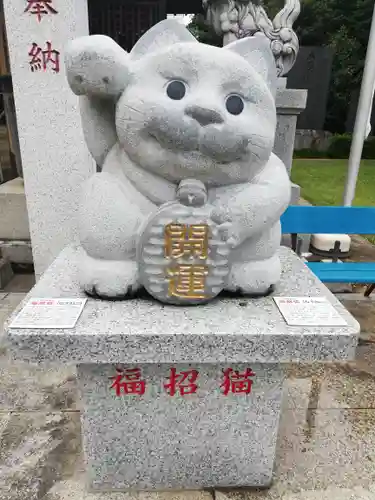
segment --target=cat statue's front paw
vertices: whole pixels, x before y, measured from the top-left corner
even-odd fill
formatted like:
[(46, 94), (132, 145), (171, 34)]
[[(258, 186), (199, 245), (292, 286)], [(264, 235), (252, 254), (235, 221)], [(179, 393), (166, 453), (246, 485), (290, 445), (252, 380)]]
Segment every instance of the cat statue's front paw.
[(258, 260), (247, 262), (233, 262), (228, 278), (225, 290), (247, 296), (264, 296), (271, 292), (280, 279), (281, 273), (281, 263), (277, 254), (265, 260)]
[(228, 209), (224, 208), (215, 207), (210, 214), (210, 218), (217, 226), (218, 231), (220, 236), (222, 240), (226, 242), (230, 248), (235, 248), (239, 243), (239, 234), (237, 230), (237, 225), (234, 219), (235, 214)]
[(85, 292), (90, 296), (113, 300), (120, 299), (132, 298), (140, 288), (137, 263), (131, 260), (117, 261), (113, 261), (93, 258), (86, 254), (81, 258), (80, 275), (80, 283)]

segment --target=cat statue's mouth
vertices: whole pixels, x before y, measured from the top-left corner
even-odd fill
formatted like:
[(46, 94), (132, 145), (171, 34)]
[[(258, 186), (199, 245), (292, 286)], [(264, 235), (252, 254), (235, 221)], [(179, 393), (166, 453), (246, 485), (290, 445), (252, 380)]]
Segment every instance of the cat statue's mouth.
[(191, 129), (184, 132), (175, 128), (172, 131), (168, 130), (148, 130), (149, 139), (155, 143), (162, 149), (174, 152), (180, 152), (185, 155), (187, 154), (194, 158), (208, 157), (220, 164), (227, 164), (237, 160), (240, 160), (248, 156), (248, 146), (250, 142), (247, 138), (229, 133), (220, 125), (212, 125), (208, 127), (196, 127), (193, 134)]

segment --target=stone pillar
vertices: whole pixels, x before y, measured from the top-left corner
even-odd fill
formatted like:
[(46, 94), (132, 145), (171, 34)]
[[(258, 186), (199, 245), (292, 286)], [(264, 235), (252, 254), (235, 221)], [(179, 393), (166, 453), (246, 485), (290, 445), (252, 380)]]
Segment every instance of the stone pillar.
[[(274, 148), (274, 152), (284, 163), (290, 176), (292, 167), (296, 128), (298, 115), (305, 109), (307, 100), (307, 90), (293, 89), (286, 89), (283, 80), (278, 89), (276, 97), (276, 102), (278, 119), (275, 142)], [(291, 203), (294, 204), (298, 202), (300, 195), (300, 187), (294, 184), (292, 186), (292, 194)]]
[(78, 107), (78, 99), (71, 91), (66, 80), (64, 68), (64, 48), (68, 41), (79, 36), (88, 34), (88, 17), (86, 0), (70, 0), (46, 2), (34, 2), (30, 0), (4, 0), (4, 8), (21, 153), (35, 269), (38, 276), (50, 265), (61, 249), (75, 239), (77, 206), (82, 182), (94, 172), (95, 166), (85, 146)]

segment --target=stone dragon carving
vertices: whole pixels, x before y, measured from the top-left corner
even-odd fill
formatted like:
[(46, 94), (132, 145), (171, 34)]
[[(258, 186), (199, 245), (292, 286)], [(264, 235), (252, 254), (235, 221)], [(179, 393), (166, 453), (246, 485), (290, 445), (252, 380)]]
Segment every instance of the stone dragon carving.
[(300, 13), (300, 0), (285, 0), (284, 8), (278, 13), (271, 22), (260, 0), (203, 0), (203, 5), (207, 13), (207, 20), (214, 28), (217, 34), (222, 35), (232, 35), (231, 39), (239, 39), (251, 36), (258, 32), (263, 32), (270, 41), (271, 48), (275, 58), (278, 72), (278, 76), (285, 76), (293, 66), (296, 60), (299, 49), (299, 43), (298, 38), (293, 29), (293, 25)]

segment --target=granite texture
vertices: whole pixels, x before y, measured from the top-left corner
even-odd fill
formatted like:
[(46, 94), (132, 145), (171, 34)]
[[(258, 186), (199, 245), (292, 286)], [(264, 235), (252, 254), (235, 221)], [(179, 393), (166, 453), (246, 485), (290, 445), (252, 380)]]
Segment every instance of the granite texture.
[[(86, 147), (81, 130), (77, 99), (70, 91), (64, 72), (64, 50), (66, 43), (74, 38), (88, 33), (88, 17), (86, 0), (71, 0), (51, 2), (58, 13), (43, 14), (39, 23), (37, 16), (29, 11), (25, 12), (28, 4), (35, 4), (31, 10), (35, 10), (37, 3), (21, 0), (4, 0), (4, 10), (18, 129), (30, 229), (36, 274), (40, 275), (66, 245), (71, 243), (77, 232), (77, 216), (79, 196), (82, 182), (93, 173), (95, 167)], [(28, 55), (34, 42), (43, 50), (47, 50), (47, 41), (51, 42), (51, 50), (60, 51), (60, 71), (55, 73), (53, 62), (47, 62), (47, 68), (33, 71), (30, 64), (32, 57)], [(42, 52), (36, 58), (42, 59)], [(53, 52), (51, 58), (56, 59)]]
[[(283, 163), (272, 152), (276, 127), (275, 95), (277, 84), (276, 66), (268, 38), (262, 33), (236, 41), (222, 48), (201, 44), (179, 21), (168, 19), (154, 26), (144, 34), (128, 54), (109, 38), (104, 36), (81, 37), (69, 44), (65, 56), (68, 81), (72, 89), (81, 98), (81, 113), (86, 142), (91, 153), (102, 169), (85, 185), (80, 218), (80, 241), (85, 252), (82, 256), (80, 282), (85, 292), (107, 298), (121, 298), (134, 294), (142, 285), (139, 263), (136, 256), (144, 228), (153, 217), (158, 218), (165, 205), (176, 200), (176, 192), (184, 180), (191, 179), (202, 182), (207, 189), (211, 220), (217, 225), (223, 241), (231, 240), (230, 267), (224, 288), (229, 291), (264, 294), (279, 280), (281, 270), (277, 252), (280, 242), (280, 217), (290, 202), (290, 182)], [(174, 222), (179, 222), (176, 210)]]
[[(177, 372), (195, 369), (199, 374), (196, 393), (192, 394), (169, 396), (163, 387), (167, 382), (171, 365), (137, 365), (142, 371), (142, 378), (146, 383), (145, 395), (123, 395), (117, 398), (109, 377), (116, 375), (115, 367), (110, 365), (78, 365), (78, 379), (84, 405), (82, 420), (87, 471), (89, 485), (95, 489), (111, 490), (132, 489), (142, 490), (163, 489), (191, 489), (221, 487), (260, 486), (270, 486), (272, 477), (281, 401), (283, 375), (274, 365), (261, 366), (256, 364), (230, 366), (242, 373), (249, 367), (255, 373), (251, 393), (222, 394), (223, 372), (229, 366), (211, 365), (173, 365)], [(123, 368), (135, 368), (131, 365)]]
[(306, 108), (307, 98), (307, 91), (302, 89), (285, 89), (279, 88), (276, 96), (277, 118), (277, 127), (273, 152), (282, 160), (286, 167), (289, 174), (291, 173), (292, 166), (297, 120), (299, 114)]
[[(203, 363), (245, 362), (280, 363), (291, 361), (338, 360), (353, 358), (360, 329), (359, 324), (291, 250), (282, 247), (279, 252), (283, 270), (281, 280), (275, 292), (276, 296), (325, 296), (348, 322), (348, 327), (289, 327), (284, 321), (271, 296), (259, 299), (222, 297), (208, 304), (195, 307), (182, 307), (166, 306), (147, 298), (111, 302), (89, 299), (85, 308), (75, 328), (70, 330), (32, 330), (6, 329), (11, 350), (15, 358), (39, 362), (51, 360), (74, 364), (79, 363), (158, 363), (199, 361)], [(78, 280), (78, 266), (80, 249), (69, 247), (60, 256), (40, 280), (27, 297), (83, 297)]]

